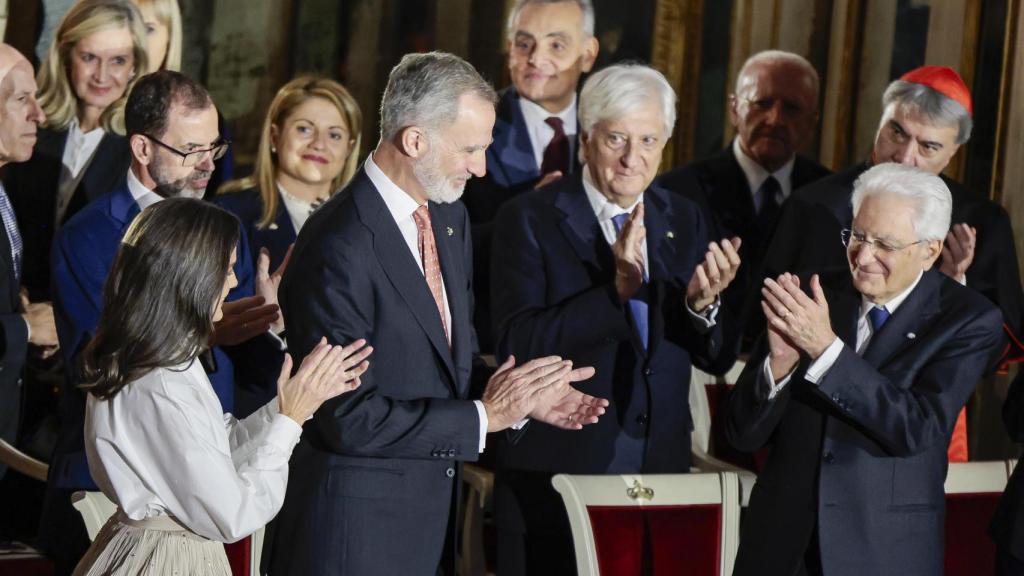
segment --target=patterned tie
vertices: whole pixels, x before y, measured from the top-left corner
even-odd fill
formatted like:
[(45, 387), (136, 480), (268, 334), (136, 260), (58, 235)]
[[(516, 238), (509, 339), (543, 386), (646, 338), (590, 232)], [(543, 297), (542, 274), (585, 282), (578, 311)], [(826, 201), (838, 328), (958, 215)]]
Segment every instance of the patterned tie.
[(6, 233), (10, 242), (12, 258), (14, 265), (15, 278), (20, 281), (20, 276), (22, 268), (23, 245), (22, 238), (19, 231), (15, 213), (4, 188), (0, 184), (0, 213)]
[[(645, 351), (647, 350), (649, 333), (648, 328), (648, 303), (643, 299), (646, 291), (642, 285), (639, 293), (629, 300), (630, 310), (638, 333)], [(622, 231), (621, 230), (630, 214), (624, 213), (611, 217), (617, 234)]]
[(873, 329), (873, 333), (878, 333), (881, 328), (890, 316), (890, 313), (883, 307), (875, 306), (869, 310), (868, 315)]
[(769, 176), (765, 181), (759, 190), (760, 200), (760, 205), (757, 216), (758, 227), (763, 234), (767, 234), (771, 232), (779, 213), (782, 200), (781, 195), (781, 187), (777, 179), (773, 176)]
[(568, 137), (564, 131), (563, 123), (561, 119), (557, 117), (549, 117), (545, 121), (554, 131), (554, 135), (545, 149), (540, 172), (542, 176), (552, 172), (559, 171), (564, 174), (568, 173), (569, 158), (570, 154)]
[(436, 303), (440, 316), (443, 328), (450, 345), (450, 339), (448, 333), (442, 284), (442, 277), (428, 206), (423, 204), (414, 212), (413, 216), (417, 226), (418, 236), (418, 245), (426, 281)]

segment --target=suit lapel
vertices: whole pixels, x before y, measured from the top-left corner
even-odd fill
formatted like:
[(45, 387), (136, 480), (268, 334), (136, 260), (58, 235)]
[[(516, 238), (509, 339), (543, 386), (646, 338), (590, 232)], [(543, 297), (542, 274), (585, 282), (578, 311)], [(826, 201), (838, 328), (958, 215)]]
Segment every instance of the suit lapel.
[(857, 325), (859, 317), (861, 299), (860, 295), (853, 287), (848, 278), (848, 272), (843, 280), (842, 288), (836, 292), (826, 295), (826, 299), (829, 305), (830, 318), (833, 329), (838, 337), (852, 349), (856, 350), (857, 338)]
[[(664, 283), (672, 280), (672, 271), (675, 267), (677, 256), (676, 238), (680, 232), (672, 229), (670, 225), (671, 215), (666, 191), (658, 188), (650, 187), (645, 192), (644, 198), (645, 210), (644, 224), (647, 231), (646, 239), (647, 245), (649, 302), (648, 319), (648, 343), (647, 356), (653, 357), (663, 337), (665, 329), (662, 310)], [(638, 350), (642, 350), (642, 345), (638, 343)]]
[(938, 287), (941, 279), (933, 268), (924, 274), (919, 283), (907, 298), (891, 316), (877, 333), (873, 335), (863, 356), (866, 361), (876, 368), (880, 367), (915, 341), (916, 335), (923, 333), (926, 326), (939, 311)]
[(561, 230), (581, 261), (600, 268), (603, 264), (599, 261), (598, 250), (602, 250), (604, 256), (611, 257), (611, 251), (601, 233), (597, 219), (583, 189), (582, 181), (577, 177), (571, 180), (566, 180), (559, 190), (554, 201), (555, 207), (562, 211), (565, 217), (559, 224)]
[(752, 225), (756, 218), (753, 196), (745, 175), (735, 157), (731, 145), (721, 152), (719, 156), (709, 163), (709, 169), (704, 184), (707, 189), (711, 190), (708, 200), (713, 207), (715, 213), (721, 215), (721, 225), (733, 234), (745, 233), (748, 227)]
[(351, 186), (355, 202), (361, 219), (373, 233), (375, 253), (386, 275), (408, 307), (449, 371), (454, 383), (456, 379), (452, 356), (437, 307), (423, 274), (420, 269), (379, 193), (362, 171), (358, 177), (365, 179), (362, 186)]
[(510, 88), (499, 104), (498, 115), (493, 131), (492, 153), (500, 159), (506, 182), (522, 182), (540, 177), (539, 170), (527, 129), (525, 119), (519, 106), (519, 96)]
[(0, 235), (0, 265), (2, 269), (7, 271), (7, 276), (9, 283), (10, 304), (12, 312), (21, 310), (20, 301), (20, 286), (16, 276), (9, 236), (5, 227)]
[(120, 144), (118, 136), (105, 133), (101, 139), (82, 177), (79, 187), (85, 195), (85, 201), (90, 202), (106, 192), (105, 185), (109, 182), (110, 172), (113, 166), (123, 162), (124, 147)]
[[(447, 305), (451, 314), (451, 344), (450, 355), (457, 366), (462, 358), (468, 358), (472, 348), (468, 302), (467, 297), (467, 277), (463, 265), (463, 261), (458, 252), (454, 250), (456, 246), (454, 240), (462, 238), (462, 234), (457, 234), (455, 223), (450, 221), (450, 209), (431, 202), (430, 206), (431, 220), (447, 298)], [(455, 376), (458, 397), (465, 397), (468, 392), (468, 381), (461, 381)]]

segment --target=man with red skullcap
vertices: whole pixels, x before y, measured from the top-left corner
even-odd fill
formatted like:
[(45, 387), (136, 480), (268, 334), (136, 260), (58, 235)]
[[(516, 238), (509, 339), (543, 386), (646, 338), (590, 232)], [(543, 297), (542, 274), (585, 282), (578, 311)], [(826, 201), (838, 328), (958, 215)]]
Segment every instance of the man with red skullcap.
[[(818, 272), (846, 266), (845, 248), (841, 240), (841, 231), (849, 228), (853, 216), (850, 201), (854, 181), (873, 165), (890, 162), (911, 166), (939, 175), (950, 190), (953, 202), (952, 223), (938, 265), (940, 271), (984, 295), (1002, 310), (1006, 329), (1013, 335), (1019, 334), (1022, 305), (1022, 293), (1012, 228), (1006, 210), (979, 193), (969, 191), (959, 183), (941, 174), (958, 150), (970, 138), (972, 127), (972, 100), (969, 90), (957, 73), (950, 68), (938, 66), (924, 66), (911, 71), (889, 85), (883, 95), (883, 112), (870, 158), (848, 170), (820, 180), (795, 192), (784, 207), (765, 259), (761, 277), (774, 278), (785, 272)], [(950, 460), (965, 461), (967, 456), (965, 415), (961, 412), (950, 447)], [(750, 323), (764, 328), (763, 315)]]

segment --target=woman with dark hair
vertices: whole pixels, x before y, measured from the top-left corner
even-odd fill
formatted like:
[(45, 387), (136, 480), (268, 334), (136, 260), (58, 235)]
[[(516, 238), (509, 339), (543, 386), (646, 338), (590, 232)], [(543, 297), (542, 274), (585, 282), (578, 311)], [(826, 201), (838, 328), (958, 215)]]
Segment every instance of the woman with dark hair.
[(273, 518), (283, 503), (288, 472), (288, 460), (306, 421), (324, 401), (357, 387), (372, 349), (361, 339), (345, 347), (329, 345), (323, 339), (291, 377), (292, 360), (287, 356), (278, 381), (279, 396), (241, 422), (224, 413), (197, 357), (206, 349), (226, 295), (236, 283), (232, 267), (239, 234), (238, 221), (232, 215), (204, 201), (183, 198), (164, 200), (144, 210), (129, 227), (105, 285), (103, 311), (95, 336), (81, 354), (81, 368), (88, 393), (85, 434), (90, 471), (103, 493), (119, 506), (116, 514), (106, 523), (75, 571), (76, 575), (186, 574), (229, 575), (230, 569), (221, 543), (235, 541), (253, 532)]

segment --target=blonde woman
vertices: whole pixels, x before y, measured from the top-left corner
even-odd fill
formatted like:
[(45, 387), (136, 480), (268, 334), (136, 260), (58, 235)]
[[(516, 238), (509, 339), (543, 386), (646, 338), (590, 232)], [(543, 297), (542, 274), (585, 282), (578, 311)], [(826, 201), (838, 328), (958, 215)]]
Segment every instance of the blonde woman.
[(126, 95), (137, 78), (147, 70), (146, 33), (140, 13), (130, 0), (80, 0), (64, 16), (37, 75), (39, 89), (38, 100), (46, 115), (31, 161), (16, 166), (4, 180), (17, 213), (24, 244), (24, 270), (22, 280), (33, 300), (49, 300), (49, 252), (56, 229), (89, 201), (112, 190), (126, 175), (130, 157), (124, 133), (123, 108)]
[(343, 86), (333, 80), (311, 77), (299, 77), (280, 88), (271, 104), (263, 126), (253, 176), (225, 184), (214, 201), (238, 216), (249, 240), (253, 257), (257, 259), (264, 248), (269, 254), (271, 271), (279, 265), (311, 212), (348, 182), (357, 170), (362, 124), (362, 115), (355, 100)]
[(177, 0), (133, 0), (137, 6), (142, 16), (147, 35), (148, 73), (163, 69), (174, 71), (181, 71), (182, 49), (182, 18)]

